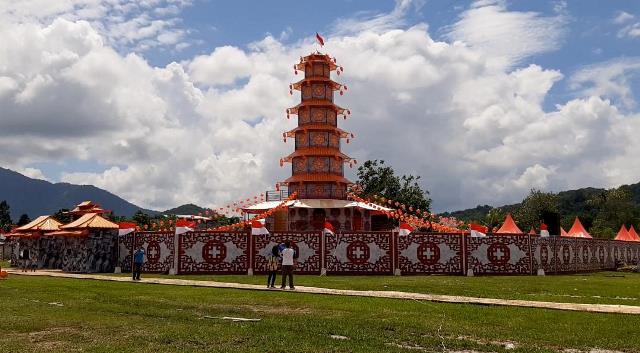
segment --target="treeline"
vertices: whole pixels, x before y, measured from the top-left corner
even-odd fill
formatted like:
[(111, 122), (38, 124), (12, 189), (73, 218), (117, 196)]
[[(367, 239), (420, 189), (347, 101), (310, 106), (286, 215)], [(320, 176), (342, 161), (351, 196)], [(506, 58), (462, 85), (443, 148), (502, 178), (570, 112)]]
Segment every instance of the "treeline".
[(640, 183), (609, 189), (586, 188), (555, 193), (545, 192), (533, 189), (527, 197), (520, 203), (495, 208), (487, 205), (465, 210), (447, 213), (444, 215), (453, 216), (464, 221), (482, 223), (492, 228), (501, 224), (506, 214), (511, 213), (518, 226), (526, 233), (532, 226), (538, 231), (540, 222), (552, 223), (556, 222), (568, 231), (577, 216), (592, 235), (603, 238), (614, 238), (622, 224), (628, 226), (633, 225), (636, 229), (640, 228)]

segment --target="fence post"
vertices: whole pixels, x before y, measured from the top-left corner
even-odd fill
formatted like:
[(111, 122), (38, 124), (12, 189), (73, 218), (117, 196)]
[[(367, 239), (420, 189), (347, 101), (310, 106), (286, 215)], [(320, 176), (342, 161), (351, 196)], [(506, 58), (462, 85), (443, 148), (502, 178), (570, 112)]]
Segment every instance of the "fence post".
[(248, 261), (249, 261), (247, 273), (248, 276), (253, 276), (253, 270), (254, 272), (253, 266), (255, 262), (255, 252), (254, 250), (255, 244), (254, 238), (251, 231), (249, 231), (251, 230), (247, 231), (248, 247), (249, 254), (248, 255)]
[(178, 273), (179, 259), (179, 250), (178, 252), (179, 246), (179, 242), (178, 240), (180, 235), (178, 234), (174, 231), (174, 250), (173, 248), (174, 256), (172, 268), (169, 271), (169, 275), (177, 275)]
[(399, 234), (391, 230), (390, 237), (391, 237), (390, 241), (392, 265), (392, 271), (395, 276), (401, 276), (401, 270), (399, 267)]
[(321, 240), (320, 253), (321, 271), (320, 275), (322, 276), (326, 276), (327, 272), (326, 265), (326, 257), (325, 259), (326, 253), (326, 233), (323, 231), (321, 231)]

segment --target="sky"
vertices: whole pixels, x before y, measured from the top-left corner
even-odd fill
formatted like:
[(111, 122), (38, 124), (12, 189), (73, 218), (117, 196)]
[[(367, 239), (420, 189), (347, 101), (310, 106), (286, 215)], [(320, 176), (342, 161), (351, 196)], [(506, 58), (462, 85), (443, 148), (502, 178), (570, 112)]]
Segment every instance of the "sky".
[[(640, 181), (640, 1), (460, 1), (430, 0), (293, 2), (186, 0), (0, 0), (0, 165), (46, 181), (96, 185), (143, 207), (161, 210), (187, 203), (213, 207), (262, 193), (290, 175), (290, 166), (279, 167), (279, 159), (294, 150), (292, 142), (283, 143), (281, 133), (295, 127), (294, 119), (286, 120), (285, 109), (298, 103), (299, 95), (289, 95), (288, 85), (300, 79), (291, 68), (301, 57), (319, 49), (337, 58), (345, 73), (333, 78), (350, 88), (335, 101), (353, 113), (339, 125), (357, 136), (342, 151), (358, 160), (383, 159), (400, 174), (420, 175), (421, 186), (429, 191), (435, 211), (454, 210), (487, 204), (496, 206), (520, 201), (533, 188), (554, 192), (589, 186), (609, 188)], [(320, 49), (315, 40), (316, 31), (324, 36), (326, 45)], [(347, 176), (355, 181), (355, 169), (347, 170)]]

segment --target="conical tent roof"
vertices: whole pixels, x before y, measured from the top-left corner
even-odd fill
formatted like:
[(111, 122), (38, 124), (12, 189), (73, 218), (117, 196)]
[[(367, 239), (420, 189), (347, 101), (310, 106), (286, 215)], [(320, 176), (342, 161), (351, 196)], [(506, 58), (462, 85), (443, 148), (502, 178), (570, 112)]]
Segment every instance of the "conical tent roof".
[(630, 241), (632, 240), (628, 231), (625, 226), (626, 225), (622, 225), (614, 240), (623, 241)]
[(568, 233), (563, 229), (565, 228), (560, 227), (561, 234), (559, 235), (564, 237), (568, 236)]
[(510, 213), (508, 213), (503, 224), (498, 230), (495, 234), (521, 234), (523, 233), (518, 227), (515, 223)]
[(530, 232), (529, 230), (529, 234), (534, 235), (536, 235), (537, 234), (534, 227), (531, 227)]
[(632, 241), (636, 241), (640, 242), (640, 237), (636, 231), (633, 225), (631, 225), (628, 232), (629, 236), (629, 237)]
[(586, 230), (581, 223), (578, 217), (576, 217), (576, 218), (573, 225), (569, 231), (567, 232), (567, 236), (571, 237), (586, 238), (592, 238), (591, 236)]

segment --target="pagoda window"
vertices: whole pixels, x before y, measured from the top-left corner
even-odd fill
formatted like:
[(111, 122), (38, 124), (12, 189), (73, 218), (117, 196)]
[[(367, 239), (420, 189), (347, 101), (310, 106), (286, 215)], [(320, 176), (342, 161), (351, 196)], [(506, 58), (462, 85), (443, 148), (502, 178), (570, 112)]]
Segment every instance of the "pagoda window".
[(296, 145), (295, 146), (296, 149), (303, 147), (308, 147), (308, 141), (307, 134), (303, 131), (299, 132), (297, 132), (295, 138)]
[(338, 148), (340, 148), (340, 138), (336, 133), (332, 133), (330, 134), (329, 135), (329, 147)]
[(324, 131), (314, 131), (309, 133), (310, 137), (310, 146), (315, 147), (328, 147), (329, 145), (329, 133)]
[(317, 83), (319, 84), (313, 84), (312, 87), (312, 95), (313, 99), (327, 99), (327, 95), (326, 92), (330, 90), (331, 90), (328, 86), (322, 83)]
[(330, 109), (327, 112), (326, 116), (327, 118), (327, 123), (333, 126), (337, 126), (337, 115), (335, 111), (336, 110)]
[(301, 93), (302, 99), (302, 101), (304, 101), (312, 99), (312, 87), (307, 85), (306, 85), (301, 88), (302, 95)]
[(309, 110), (305, 108), (306, 109), (300, 109), (299, 113), (298, 114), (299, 125), (302, 125), (310, 123), (310, 112)]
[(311, 108), (311, 122), (314, 123), (327, 123), (326, 110), (325, 108)]

